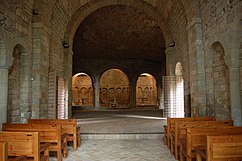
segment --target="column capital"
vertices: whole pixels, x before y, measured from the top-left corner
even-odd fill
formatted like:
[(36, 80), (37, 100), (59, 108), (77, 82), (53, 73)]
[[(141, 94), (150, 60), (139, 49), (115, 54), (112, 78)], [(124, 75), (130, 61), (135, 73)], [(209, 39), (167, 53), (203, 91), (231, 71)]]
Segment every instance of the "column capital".
[(11, 55), (11, 57), (5, 56), (7, 55), (0, 54), (0, 68), (9, 69), (7, 68), (11, 67), (14, 59)]
[(186, 30), (187, 31), (189, 31), (192, 27), (193, 26), (196, 24), (201, 24), (202, 21), (201, 18), (197, 17), (198, 18), (195, 18), (191, 21), (187, 23)]
[(233, 70), (238, 69), (238, 71), (240, 67), (238, 66), (228, 66), (229, 71), (230, 70)]

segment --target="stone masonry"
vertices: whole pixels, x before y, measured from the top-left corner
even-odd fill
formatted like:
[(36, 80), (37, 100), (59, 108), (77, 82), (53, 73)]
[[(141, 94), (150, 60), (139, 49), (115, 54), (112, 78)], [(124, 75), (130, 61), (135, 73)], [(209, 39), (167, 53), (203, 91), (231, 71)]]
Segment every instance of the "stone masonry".
[(136, 108), (136, 85), (138, 77), (143, 73), (148, 73), (154, 76), (157, 83), (157, 101), (162, 97), (162, 76), (175, 76), (176, 63), (180, 62), (183, 70), (185, 111), (186, 116), (203, 116), (215, 115), (219, 120), (232, 118), (237, 126), (242, 124), (241, 98), (242, 94), (242, 61), (241, 57), (242, 47), (242, 0), (196, 0), (77, 0), (55, 0), (49, 1), (19, 0), (1, 0), (0, 6), (0, 122), (26, 122), (26, 118), (53, 118), (58, 111), (57, 106), (61, 103), (61, 108), (68, 112), (65, 116), (71, 117), (72, 95), (72, 78), (76, 73), (83, 72), (88, 74), (93, 82), (93, 105), (99, 107), (99, 91), (101, 74), (110, 69), (118, 69), (126, 74), (130, 83), (129, 96), (129, 108)]

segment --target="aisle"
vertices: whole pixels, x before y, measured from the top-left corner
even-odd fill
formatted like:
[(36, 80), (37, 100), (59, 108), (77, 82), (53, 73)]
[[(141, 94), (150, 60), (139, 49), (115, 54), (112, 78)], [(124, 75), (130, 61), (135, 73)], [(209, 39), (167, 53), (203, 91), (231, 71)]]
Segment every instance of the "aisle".
[[(69, 157), (62, 161), (175, 161), (174, 157), (170, 153), (167, 148), (163, 143), (163, 125), (166, 124), (166, 119), (161, 117), (161, 110), (115, 110), (113, 111), (75, 111), (73, 117), (78, 119), (78, 125), (81, 126), (81, 147), (77, 151), (73, 151), (71, 146), (68, 147), (69, 151)], [(56, 161), (55, 157), (51, 157), (50, 161)]]
[[(111, 139), (101, 140), (97, 140), (94, 139), (90, 140), (83, 140), (80, 148), (76, 152), (70, 147), (69, 157), (67, 159), (63, 159), (63, 161), (176, 161), (163, 143), (162, 140), (150, 139), (149, 140), (145, 139), (134, 140), (132, 139), (127, 140), (123, 139), (115, 140)], [(56, 157), (52, 157), (49, 161), (56, 161)]]

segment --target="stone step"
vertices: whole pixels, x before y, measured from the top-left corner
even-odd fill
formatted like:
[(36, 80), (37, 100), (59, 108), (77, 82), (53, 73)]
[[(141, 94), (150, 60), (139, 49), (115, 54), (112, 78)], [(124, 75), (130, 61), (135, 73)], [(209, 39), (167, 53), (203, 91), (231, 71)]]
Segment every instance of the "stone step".
[(85, 133), (83, 134), (82, 132), (81, 136), (81, 140), (98, 139), (128, 139), (126, 140), (131, 139), (161, 139), (163, 138), (163, 134), (161, 133), (112, 133), (114, 134), (110, 133), (105, 133), (107, 134), (101, 133)]

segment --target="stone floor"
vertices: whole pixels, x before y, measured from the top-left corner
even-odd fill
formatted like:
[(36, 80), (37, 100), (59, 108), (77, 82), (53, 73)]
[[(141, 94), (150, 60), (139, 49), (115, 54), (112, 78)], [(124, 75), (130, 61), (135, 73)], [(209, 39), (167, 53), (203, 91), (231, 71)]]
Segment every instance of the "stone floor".
[[(162, 136), (163, 138), (163, 125), (166, 124), (166, 119), (162, 118), (159, 110), (142, 110), (136, 111), (132, 110), (122, 111), (96, 111), (92, 112), (88, 111), (82, 111), (76, 112), (72, 116), (78, 119), (78, 123), (81, 127), (81, 147), (79, 147), (77, 151), (73, 151), (72, 145), (68, 147), (69, 151), (69, 155), (68, 158), (64, 158), (63, 161), (175, 161), (174, 157), (170, 153), (167, 148), (163, 143)], [(55, 161), (56, 157), (54, 156), (50, 158), (50, 161)]]

